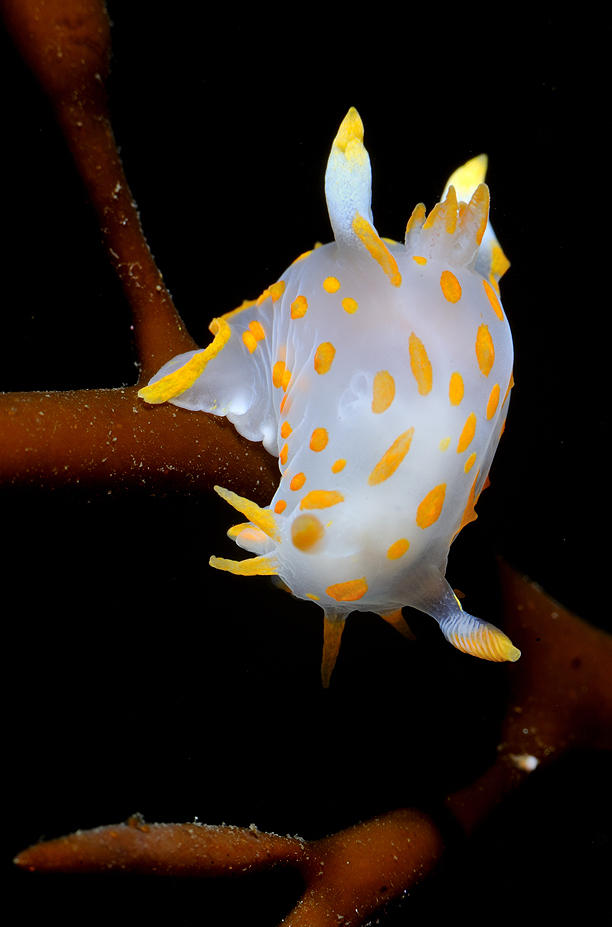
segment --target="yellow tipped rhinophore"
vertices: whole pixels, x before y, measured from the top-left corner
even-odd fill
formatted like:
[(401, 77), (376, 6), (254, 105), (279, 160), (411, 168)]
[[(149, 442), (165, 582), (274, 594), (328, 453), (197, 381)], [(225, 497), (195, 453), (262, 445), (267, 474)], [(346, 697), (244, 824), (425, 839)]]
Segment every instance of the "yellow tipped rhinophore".
[(371, 170), (369, 156), (363, 144), (363, 124), (356, 109), (351, 107), (342, 122), (332, 145), (325, 176), (325, 191), (330, 219), (336, 242), (354, 246), (360, 243), (352, 228), (352, 223), (357, 212), (373, 225), (371, 210)]
[(442, 198), (445, 198), (451, 184), (455, 189), (458, 200), (468, 203), (478, 185), (484, 182), (488, 165), (488, 158), (486, 154), (482, 154), (469, 160), (464, 164), (455, 170), (448, 180), (444, 190)]
[(159, 404), (177, 397), (189, 389), (202, 374), (210, 360), (216, 356), (228, 342), (231, 335), (230, 325), (222, 318), (211, 321), (210, 329), (214, 335), (214, 340), (207, 348), (194, 354), (187, 362), (177, 369), (138, 391), (138, 396), (151, 404)]
[(275, 518), (269, 510), (263, 509), (253, 502), (231, 491), (219, 486), (214, 486), (214, 490), (227, 502), (259, 528), (269, 537), (274, 540), (278, 541), (279, 537), (278, 526)]

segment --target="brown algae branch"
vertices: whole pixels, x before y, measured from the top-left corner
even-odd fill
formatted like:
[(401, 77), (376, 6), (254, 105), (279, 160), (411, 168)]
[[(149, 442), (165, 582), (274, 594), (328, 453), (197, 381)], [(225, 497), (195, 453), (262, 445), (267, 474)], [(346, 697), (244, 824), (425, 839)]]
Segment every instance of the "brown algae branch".
[(196, 416), (170, 405), (151, 409), (137, 399), (137, 387), (111, 389), (95, 389), (59, 392), (32, 392), (0, 394), (0, 482), (4, 485), (42, 487), (84, 485), (139, 487), (149, 490), (159, 488), (186, 490), (210, 488), (221, 479), (239, 492), (253, 492), (264, 502), (272, 495), (277, 477), (276, 461), (263, 448), (244, 439), (223, 419), (210, 415)]
[(182, 323), (145, 240), (136, 206), (126, 180), (110, 121), (104, 82), (108, 74), (110, 54), (110, 24), (103, 0), (0, 0), (0, 11), (17, 46), (51, 102), (89, 196), (98, 216), (107, 251), (122, 284), (133, 313), (136, 346), (143, 383), (171, 356), (197, 347)]
[(267, 869), (280, 865), (297, 867), (306, 885), (304, 895), (283, 921), (284, 927), (323, 927), (330, 924), (359, 925), (385, 903), (421, 881), (434, 867), (442, 852), (442, 841), (434, 824), (420, 811), (401, 809), (359, 824), (320, 840), (310, 841), (261, 832), (253, 825), (248, 828), (194, 824), (147, 824), (137, 815), (126, 823), (84, 831), (33, 846), (19, 854), (15, 861), (19, 867), (33, 871), (91, 872), (118, 871), (163, 875), (209, 877), (235, 875)]

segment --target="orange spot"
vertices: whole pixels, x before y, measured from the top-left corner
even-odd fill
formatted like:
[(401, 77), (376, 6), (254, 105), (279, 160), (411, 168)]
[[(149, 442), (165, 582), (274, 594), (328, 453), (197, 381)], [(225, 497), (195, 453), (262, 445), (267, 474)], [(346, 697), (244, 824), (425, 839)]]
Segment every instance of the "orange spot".
[(440, 440), (439, 445), (439, 449), (443, 452), (447, 450), (450, 444), (451, 439), (450, 436), (448, 436)]
[(494, 416), (499, 403), (500, 393), (500, 385), (496, 383), (491, 390), (487, 403), (486, 410), (486, 419), (489, 420)]
[(488, 328), (485, 324), (481, 324), (478, 329), (475, 345), (475, 349), (478, 365), (484, 376), (488, 376), (492, 368), (495, 358), (495, 353), (493, 341)]
[(257, 341), (255, 337), (251, 331), (245, 331), (242, 335), (243, 342), (251, 354), (254, 352), (257, 346)]
[(279, 407), (281, 415), (284, 411), (288, 411), (291, 404), (288, 400), (289, 400), (288, 394), (285, 394), (282, 399)]
[(289, 369), (285, 367), (285, 369), (282, 375), (281, 384), (283, 391), (286, 391), (290, 381), (292, 373)]
[(415, 428), (411, 428), (398, 436), (376, 465), (370, 474), (368, 480), (369, 485), (376, 485), (386, 480), (393, 474), (409, 451)]
[(372, 412), (378, 414), (384, 412), (391, 404), (395, 396), (395, 381), (391, 374), (386, 371), (380, 371), (374, 376), (373, 387)]
[(351, 297), (346, 297), (342, 299), (342, 307), (347, 313), (352, 314), (356, 312), (358, 308), (358, 301)]
[(476, 460), (476, 452), (473, 452), (467, 459), (464, 465), (464, 471), (467, 473), (473, 466)]
[(401, 277), (396, 260), (369, 222), (358, 213), (355, 213), (352, 224), (352, 229), (362, 242), (370, 254), (377, 262), (388, 277), (393, 286), (399, 287), (401, 283)]
[(445, 498), (446, 484), (442, 483), (433, 488), (423, 499), (417, 508), (416, 519), (416, 523), (420, 528), (425, 529), (437, 521), (441, 513)]
[(265, 339), (265, 330), (261, 324), (258, 320), (254, 320), (249, 323), (249, 329), (257, 341)]
[(282, 386), (283, 378), (285, 373), (286, 367), (284, 361), (277, 361), (272, 368), (273, 382), (274, 387), (279, 388)]
[(276, 502), (276, 503), (274, 507), (274, 511), (278, 514), (281, 514), (285, 509), (287, 505), (286, 501), (281, 499)]
[(452, 372), (449, 383), (449, 399), (451, 404), (455, 406), (459, 405), (463, 399), (464, 391), (464, 384), (462, 376), (457, 372)]
[(398, 559), (405, 554), (409, 547), (409, 541), (405, 538), (401, 538), (391, 544), (387, 551), (387, 558), (393, 560)]
[(339, 458), (333, 463), (331, 467), (332, 472), (337, 473), (343, 470), (346, 464), (346, 459)]
[(291, 527), (291, 535), (294, 546), (303, 551), (309, 550), (324, 536), (324, 528), (321, 522), (315, 515), (303, 514), (297, 516), (294, 520)]
[(497, 317), (503, 322), (504, 317), (500, 302), (495, 292), (490, 284), (485, 280), (483, 280), (483, 286), (491, 306)]
[(328, 372), (333, 362), (335, 356), (336, 350), (333, 344), (329, 342), (323, 342), (318, 347), (315, 354), (314, 363), (314, 369), (319, 374), (324, 374)]
[(292, 431), (291, 427), (286, 420), (282, 425), (280, 431), (281, 437), (285, 439), (290, 435)]
[(462, 292), (460, 283), (454, 274), (451, 271), (445, 270), (441, 273), (440, 284), (443, 294), (448, 301), (452, 303), (456, 303), (460, 300)]
[(413, 260), (419, 265), (426, 265), (427, 263), (427, 258), (423, 256), (413, 256)]
[(279, 457), (280, 462), (283, 466), (286, 465), (288, 457), (288, 446), (285, 442), (280, 452)]
[(311, 435), (310, 444), (310, 449), (316, 452), (322, 451), (326, 446), (328, 442), (328, 431), (324, 428), (316, 428)]
[(269, 292), (273, 302), (277, 302), (282, 296), (284, 292), (286, 284), (284, 280), (280, 280), (275, 283), (269, 288)]
[(332, 294), (338, 291), (341, 285), (339, 280), (335, 276), (330, 276), (325, 278), (323, 282), (323, 287), (328, 293)]
[(411, 369), (417, 383), (418, 390), (421, 395), (426, 395), (431, 391), (433, 379), (432, 367), (425, 348), (422, 342), (413, 332), (409, 338), (409, 349)]
[(320, 509), (330, 507), (345, 500), (343, 495), (337, 491), (314, 490), (305, 495), (300, 504), (300, 509)]
[(305, 473), (301, 472), (295, 475), (294, 475), (290, 482), (290, 490), (296, 491), (302, 488), (306, 481)]
[(457, 453), (462, 453), (470, 444), (474, 437), (477, 421), (475, 413), (471, 412), (467, 417), (457, 444)]
[(328, 586), (326, 592), (329, 596), (338, 601), (355, 601), (361, 599), (366, 593), (368, 589), (367, 583), (365, 577), (335, 584)]
[(295, 300), (291, 304), (291, 319), (297, 319), (303, 317), (306, 313), (308, 309), (308, 303), (306, 297), (302, 295), (298, 295)]

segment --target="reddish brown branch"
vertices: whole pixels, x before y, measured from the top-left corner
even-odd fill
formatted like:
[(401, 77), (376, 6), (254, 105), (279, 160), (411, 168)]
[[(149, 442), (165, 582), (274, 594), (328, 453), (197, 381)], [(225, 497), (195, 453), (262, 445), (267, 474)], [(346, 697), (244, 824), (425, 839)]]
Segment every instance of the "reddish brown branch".
[[(308, 842), (237, 828), (206, 828), (196, 825), (143, 825), (138, 821), (76, 834), (29, 848), (16, 859), (21, 868), (75, 872), (113, 869), (207, 876), (234, 873), (283, 863), (299, 868), (307, 887), (301, 899), (283, 923), (292, 927), (324, 927), (338, 923), (358, 925), (386, 901), (417, 884), (433, 869), (443, 850), (443, 836), (432, 820), (416, 809), (399, 809), (321, 840)], [(606, 749), (612, 746), (612, 637), (579, 620), (535, 585), (502, 562), (500, 566), (504, 594), (507, 628), (524, 652), (521, 660), (510, 668), (511, 688), (496, 763), (475, 782), (447, 798), (447, 808), (468, 833), (510, 792), (518, 787), (534, 768), (578, 745)]]
[(137, 387), (108, 390), (98, 389), (52, 393), (17, 393), (0, 395), (0, 483), (47, 487), (54, 485), (113, 485), (189, 489), (210, 487), (217, 482), (254, 495), (262, 502), (268, 503), (278, 479), (277, 462), (263, 448), (241, 437), (225, 419), (206, 415), (195, 415), (170, 405), (151, 407), (137, 399)]
[(125, 177), (109, 118), (104, 81), (107, 75), (110, 52), (110, 28), (103, 0), (0, 0), (0, 8), (16, 44), (54, 106), (58, 120), (99, 219), (108, 254), (120, 278), (133, 313), (137, 352), (141, 365), (141, 379), (145, 383), (171, 355), (197, 347), (183, 326), (144, 237), (137, 209)]

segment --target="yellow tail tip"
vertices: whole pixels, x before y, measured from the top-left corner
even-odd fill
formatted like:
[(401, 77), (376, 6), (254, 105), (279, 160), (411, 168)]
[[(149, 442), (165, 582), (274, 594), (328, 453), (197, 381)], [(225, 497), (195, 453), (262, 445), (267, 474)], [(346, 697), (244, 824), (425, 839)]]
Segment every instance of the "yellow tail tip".
[(364, 127), (360, 115), (355, 107), (350, 107), (347, 113), (341, 123), (333, 143), (334, 147), (338, 148), (340, 151), (345, 152), (348, 145), (354, 141), (363, 142), (364, 132)]

